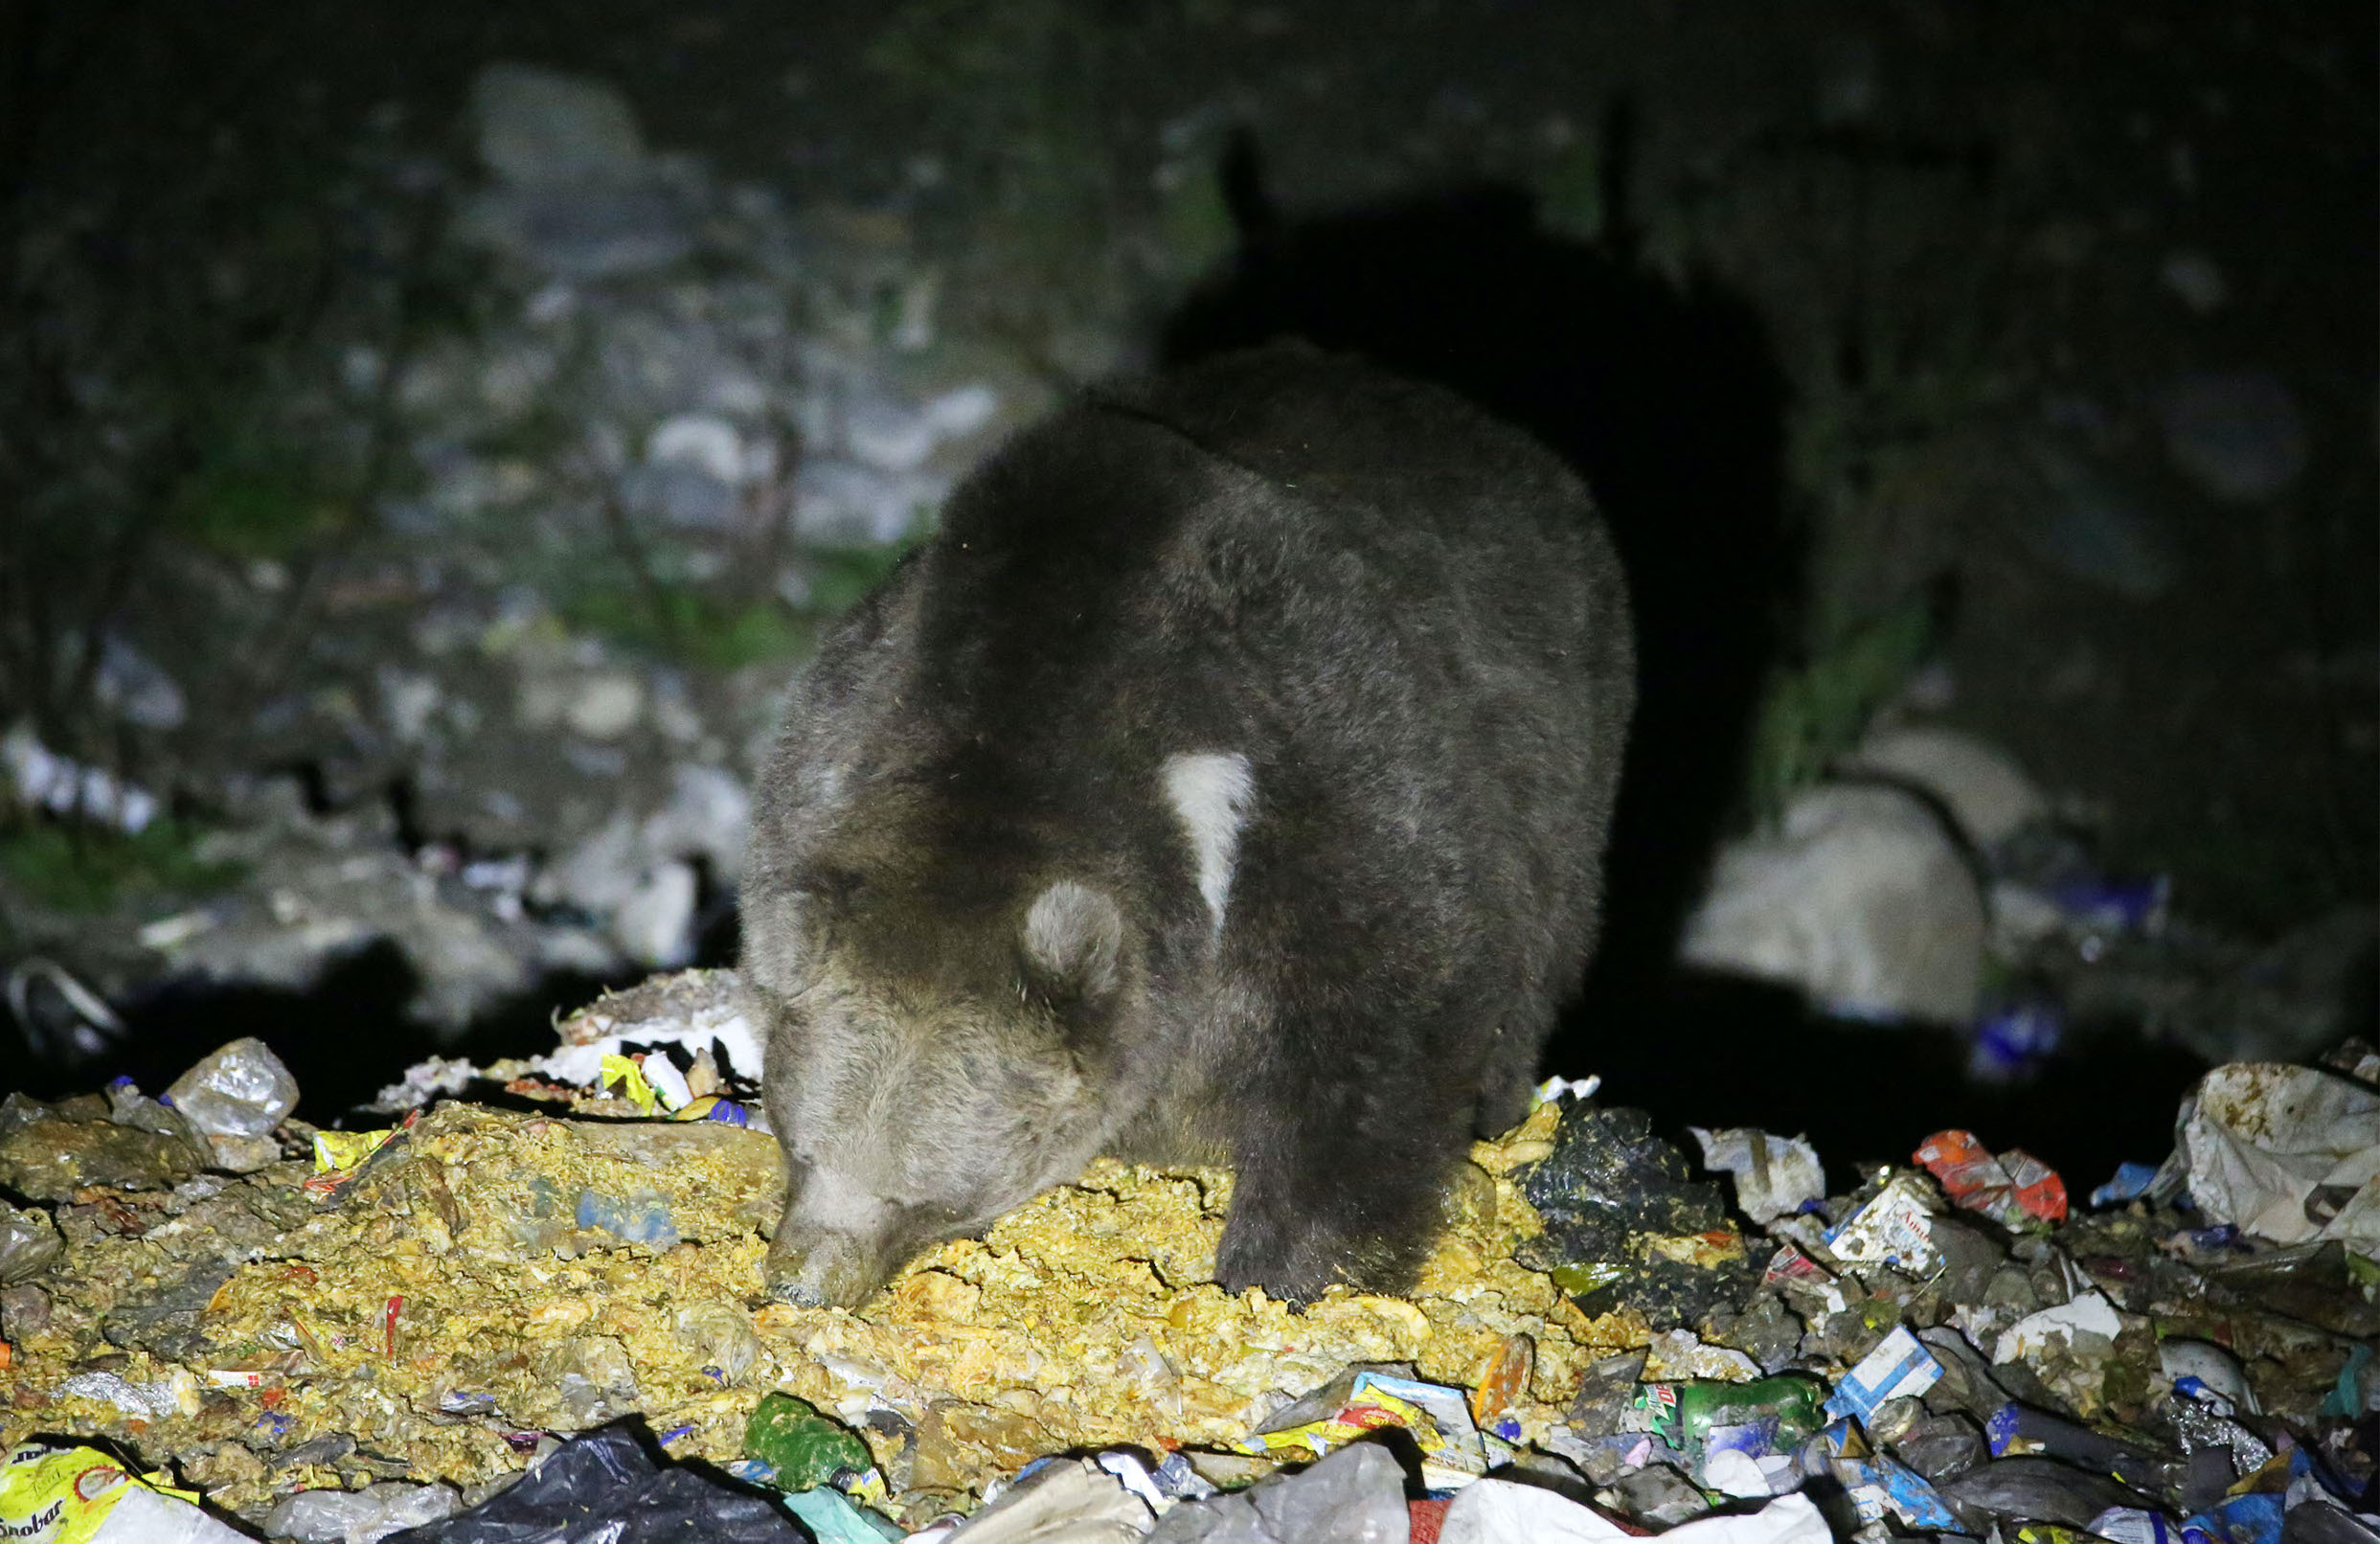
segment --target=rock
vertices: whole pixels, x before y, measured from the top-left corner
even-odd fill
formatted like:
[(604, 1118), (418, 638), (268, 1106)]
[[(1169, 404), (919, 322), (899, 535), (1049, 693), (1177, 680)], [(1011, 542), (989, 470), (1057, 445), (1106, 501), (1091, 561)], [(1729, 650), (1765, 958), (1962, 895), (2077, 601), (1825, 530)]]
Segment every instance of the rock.
[(2288, 488), (2304, 470), (2308, 453), (2306, 428), (2293, 394), (2276, 375), (2260, 371), (2193, 373), (2175, 379), (2159, 392), (2156, 405), (2167, 453), (2176, 465), (2210, 494), (2224, 501), (2244, 502), (2272, 498)]
[(499, 178), (520, 186), (570, 186), (634, 181), (643, 173), (646, 156), (633, 110), (616, 89), (601, 81), (532, 66), (494, 63), (482, 69), (472, 84), (471, 102), (479, 129), (478, 148), (483, 163)]
[(12, 1093), (0, 1107), (0, 1185), (33, 1199), (59, 1200), (92, 1185), (133, 1190), (168, 1188), (208, 1167), (212, 1155), (193, 1138), (166, 1134), (102, 1120), (65, 1120), (50, 1115), (47, 1106)]
[(1799, 986), (1826, 1010), (1854, 1017), (1964, 1024), (1979, 1007), (1986, 924), (1979, 879), (1932, 811), (1911, 795), (1885, 787), (1825, 785), (1795, 794), (1778, 832), (1733, 843), (1720, 853), (1710, 890), (1689, 922), (1681, 953), (1690, 965)]
[(693, 923), (699, 879), (691, 864), (669, 861), (647, 872), (615, 912), (611, 929), (613, 937), (627, 957), (652, 969), (678, 969), (691, 963), (694, 951)]
[(2027, 828), (2051, 818), (2051, 802), (2007, 752), (1976, 736), (1942, 726), (1883, 727), (1870, 734), (1848, 760), (1847, 769), (1893, 778), (1939, 799), (1969, 841), (1985, 850), (1999, 846)]

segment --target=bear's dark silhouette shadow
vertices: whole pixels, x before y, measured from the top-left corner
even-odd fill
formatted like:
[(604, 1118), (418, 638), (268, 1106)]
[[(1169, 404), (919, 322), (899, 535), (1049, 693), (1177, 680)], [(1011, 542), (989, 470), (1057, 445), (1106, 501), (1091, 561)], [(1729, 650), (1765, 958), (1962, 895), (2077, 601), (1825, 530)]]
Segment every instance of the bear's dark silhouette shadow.
[(1677, 984), (1674, 943), (1728, 822), (1739, 813), (1757, 699), (1791, 630), (1802, 589), (1803, 543), (1781, 488), (1783, 386), (1759, 318), (1746, 303), (1708, 280), (1673, 284), (1637, 261), (1622, 213), (1594, 246), (1546, 229), (1526, 191), (1494, 183), (1470, 184), (1311, 218), (1282, 218), (1262, 191), (1253, 148), (1243, 135), (1226, 156), (1223, 183), (1243, 240), (1239, 252), (1164, 320), (1158, 353), (1167, 366), (1291, 334), (1453, 389), (1536, 436), (1580, 471), (1603, 511), (1628, 573), (1638, 629), (1639, 703), (1609, 850), (1603, 934), (1584, 996), (1548, 1048), (1548, 1066), (1597, 1066), (1613, 1033), (1645, 1034)]

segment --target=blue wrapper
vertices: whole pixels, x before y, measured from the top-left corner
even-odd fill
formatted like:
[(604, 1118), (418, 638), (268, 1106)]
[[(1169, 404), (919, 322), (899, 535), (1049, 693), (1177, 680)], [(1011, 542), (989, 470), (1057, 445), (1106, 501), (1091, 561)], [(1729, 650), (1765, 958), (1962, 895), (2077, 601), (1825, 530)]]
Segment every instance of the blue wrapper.
[(2283, 1527), (2284, 1498), (2276, 1494), (2253, 1493), (2227, 1498), (2213, 1507), (2186, 1520), (2183, 1525), (2184, 1544), (2278, 1544)]
[(2105, 1207), (2124, 1203), (2145, 1194), (2159, 1172), (2159, 1166), (2136, 1162), (2126, 1162), (2119, 1165), (2115, 1176), (2092, 1192), (2089, 1199), (2093, 1207)]

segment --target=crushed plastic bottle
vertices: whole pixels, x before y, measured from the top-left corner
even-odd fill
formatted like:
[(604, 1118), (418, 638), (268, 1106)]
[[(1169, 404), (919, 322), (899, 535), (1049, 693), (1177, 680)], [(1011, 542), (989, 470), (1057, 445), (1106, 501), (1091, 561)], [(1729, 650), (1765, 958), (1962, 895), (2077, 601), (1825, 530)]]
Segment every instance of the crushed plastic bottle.
[(163, 1101), (183, 1113), (202, 1133), (210, 1137), (264, 1138), (294, 1111), (300, 1095), (294, 1077), (261, 1039), (245, 1037), (227, 1043), (185, 1071), (169, 1088)]

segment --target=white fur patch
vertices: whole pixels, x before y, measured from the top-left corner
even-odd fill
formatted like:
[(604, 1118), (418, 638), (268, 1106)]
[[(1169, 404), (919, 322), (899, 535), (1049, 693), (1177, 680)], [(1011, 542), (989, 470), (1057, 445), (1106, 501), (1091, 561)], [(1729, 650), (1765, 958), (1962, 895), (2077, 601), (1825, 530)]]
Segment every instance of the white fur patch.
[(1113, 984), (1114, 971), (1122, 942), (1122, 920), (1113, 902), (1100, 894), (1073, 881), (1058, 881), (1046, 888), (1030, 908), (1025, 930), (1026, 950), (1044, 969), (1068, 983), (1072, 988), (1093, 997), (1103, 995)]
[(1166, 794), (1186, 830), (1195, 856), (1198, 888), (1208, 906), (1215, 932), (1220, 932), (1236, 860), (1238, 843), (1254, 796), (1253, 775), (1247, 757), (1239, 753), (1181, 753), (1167, 759), (1161, 773)]

